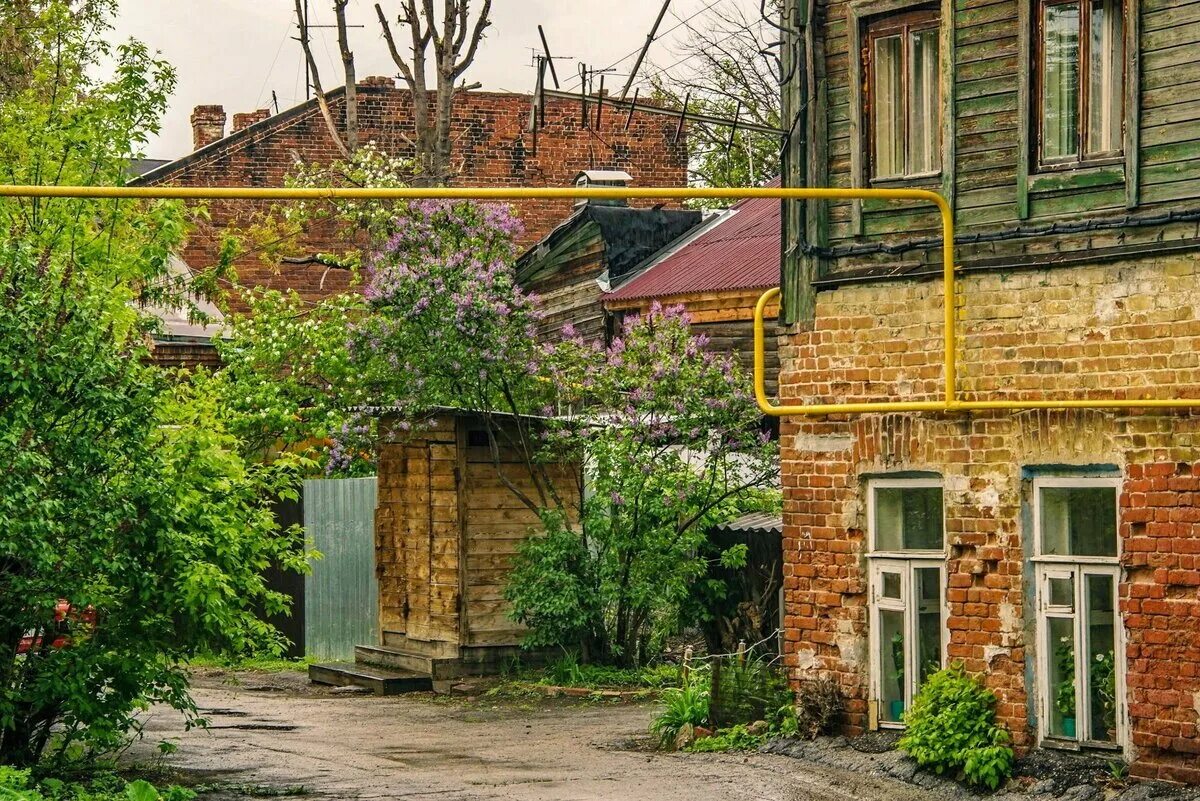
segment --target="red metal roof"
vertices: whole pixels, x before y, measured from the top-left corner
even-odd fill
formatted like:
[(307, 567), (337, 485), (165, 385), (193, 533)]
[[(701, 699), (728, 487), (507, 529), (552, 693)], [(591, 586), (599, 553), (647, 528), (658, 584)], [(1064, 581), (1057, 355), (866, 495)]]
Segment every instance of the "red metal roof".
[(751, 198), (739, 202), (698, 235), (685, 234), (683, 246), (669, 251), (642, 273), (605, 297), (612, 300), (635, 300), (705, 292), (767, 288), (778, 285), (781, 271), (781, 211), (779, 199)]

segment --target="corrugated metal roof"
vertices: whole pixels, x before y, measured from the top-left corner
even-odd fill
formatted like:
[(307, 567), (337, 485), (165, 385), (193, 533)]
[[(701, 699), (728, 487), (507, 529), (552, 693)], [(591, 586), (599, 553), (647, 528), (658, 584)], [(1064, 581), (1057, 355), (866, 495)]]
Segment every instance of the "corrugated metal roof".
[(759, 512), (752, 512), (744, 515), (734, 520), (715, 525), (715, 528), (720, 531), (745, 532), (769, 532), (782, 533), (783, 527), (782, 516)]
[(643, 299), (717, 291), (767, 288), (779, 285), (781, 266), (781, 211), (779, 199), (751, 198), (739, 202), (712, 225), (679, 248), (669, 250), (642, 273), (609, 295), (606, 299), (621, 300)]

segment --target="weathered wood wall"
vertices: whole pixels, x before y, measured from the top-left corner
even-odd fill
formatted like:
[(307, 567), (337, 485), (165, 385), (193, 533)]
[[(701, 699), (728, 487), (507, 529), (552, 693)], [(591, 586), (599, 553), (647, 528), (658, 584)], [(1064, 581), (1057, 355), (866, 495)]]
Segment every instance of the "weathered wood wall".
[[(715, 353), (732, 355), (748, 378), (753, 374), (753, 314), (761, 289), (670, 296), (619, 302), (610, 300), (605, 304), (610, 314), (645, 314), (655, 300), (666, 306), (683, 305), (689, 313), (693, 333), (709, 336), (708, 350)], [(768, 334), (765, 343), (765, 368), (767, 394), (774, 397), (777, 392), (779, 367), (778, 338)], [(765, 320), (772, 321), (778, 316), (778, 304), (771, 304), (765, 311)]]
[(605, 269), (605, 243), (599, 225), (590, 220), (579, 225), (559, 242), (543, 257), (538, 260), (539, 264), (554, 266), (551, 270), (522, 279), (522, 287), (527, 291), (535, 293), (541, 298), (546, 315), (539, 328), (539, 336), (546, 338), (557, 338), (565, 324), (571, 323), (579, 334), (590, 340), (603, 340), (605, 334), (603, 309), (601, 303), (602, 292), (596, 280)]
[[(378, 509), (376, 515), (376, 569), (379, 580), (380, 631), (406, 635), (407, 639), (464, 645), (519, 645), (523, 629), (507, 618), (508, 607), (502, 593), (518, 543), (540, 528), (540, 519), (501, 482), (500, 473), (525, 494), (538, 497), (524, 460), (515, 448), (498, 445), (498, 458), (477, 437), (487, 432), (479, 418), (467, 415), (437, 417), (435, 426), (422, 432), (385, 434), (380, 453)], [(560, 496), (577, 507), (579, 494), (573, 470), (568, 466), (548, 466)], [(390, 420), (380, 424), (390, 432)]]
[(458, 457), (454, 417), (438, 418), (436, 428), (398, 441), (382, 443), (378, 475), (379, 491), (376, 525), (377, 556), (376, 571), (379, 580), (381, 631), (402, 633), (417, 640), (457, 641), (459, 628), (459, 549), (460, 517), (455, 473)]
[[(1196, 220), (1161, 220), (1163, 211), (1200, 210), (1200, 60), (1194, 56), (1200, 41), (1200, 3), (1170, 0), (1130, 0), (1128, 41), (1131, 48), (1124, 163), (1039, 174), (1031, 169), (1033, 0), (940, 0), (943, 23), (944, 175), (909, 185), (941, 191), (953, 200), (957, 230), (965, 241), (977, 234), (1007, 233), (995, 242), (959, 242), (959, 261), (969, 266), (997, 267), (1120, 255), (1196, 243)], [(816, 21), (825, 56), (816, 66), (820, 90), (814, 112), (827, 133), (822, 145), (829, 159), (810, 167), (826, 186), (867, 186), (864, 158), (859, 27), (871, 12), (920, 5), (888, 0), (827, 0), (821, 3)], [(937, 247), (920, 247), (900, 253), (846, 254), (846, 247), (886, 243), (892, 246), (939, 235), (937, 216), (918, 204), (865, 201), (830, 203), (826, 236), (836, 256), (826, 272), (844, 275), (867, 267), (876, 272), (921, 271), (941, 258)], [(1094, 230), (1065, 232), (1049, 230), (1050, 223), (1091, 220)]]

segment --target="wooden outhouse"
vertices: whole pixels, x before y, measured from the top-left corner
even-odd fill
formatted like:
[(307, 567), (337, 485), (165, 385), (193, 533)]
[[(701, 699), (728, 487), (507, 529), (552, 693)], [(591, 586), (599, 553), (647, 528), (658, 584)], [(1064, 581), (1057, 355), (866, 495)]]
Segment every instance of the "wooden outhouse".
[(498, 672), (505, 664), (519, 658), (524, 664), (537, 661), (540, 655), (521, 649), (525, 629), (510, 618), (503, 592), (513, 556), (521, 542), (541, 529), (540, 517), (516, 493), (539, 498), (533, 471), (552, 486), (573, 514), (577, 514), (580, 475), (572, 464), (533, 464), (522, 455), (517, 429), (536, 430), (542, 423), (541, 419), (491, 416), (490, 421), (479, 413), (446, 409), (433, 416), (426, 425), (410, 432), (394, 419), (382, 418), (375, 528), (380, 642), (364, 643), (356, 649), (356, 665), (327, 666), (309, 674), (328, 683), (365, 684), (383, 692), (411, 688), (418, 677), (428, 682)]

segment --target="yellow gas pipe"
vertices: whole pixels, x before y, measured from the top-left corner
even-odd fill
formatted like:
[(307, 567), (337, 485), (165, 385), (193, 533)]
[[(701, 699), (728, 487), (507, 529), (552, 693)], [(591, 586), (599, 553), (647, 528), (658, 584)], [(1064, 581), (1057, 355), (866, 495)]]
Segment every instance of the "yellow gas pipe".
[(1087, 408), (1200, 408), (1200, 399), (1090, 400), (1066, 399), (1006, 401), (961, 401), (956, 398), (956, 355), (954, 235), (953, 215), (946, 200), (935, 192), (917, 189), (760, 188), (505, 188), (481, 187), (387, 188), (304, 188), (125, 186), (120, 187), (0, 185), (0, 197), (107, 199), (258, 200), (272, 201), (337, 199), (358, 200), (446, 199), (451, 200), (604, 199), (727, 199), (768, 198), (806, 200), (924, 200), (938, 207), (942, 221), (943, 241), (944, 397), (941, 401), (905, 401), (795, 405), (773, 405), (765, 393), (765, 307), (780, 294), (778, 288), (766, 291), (756, 304), (754, 323), (754, 391), (761, 411), (771, 416), (851, 414), (875, 412), (935, 412)]

